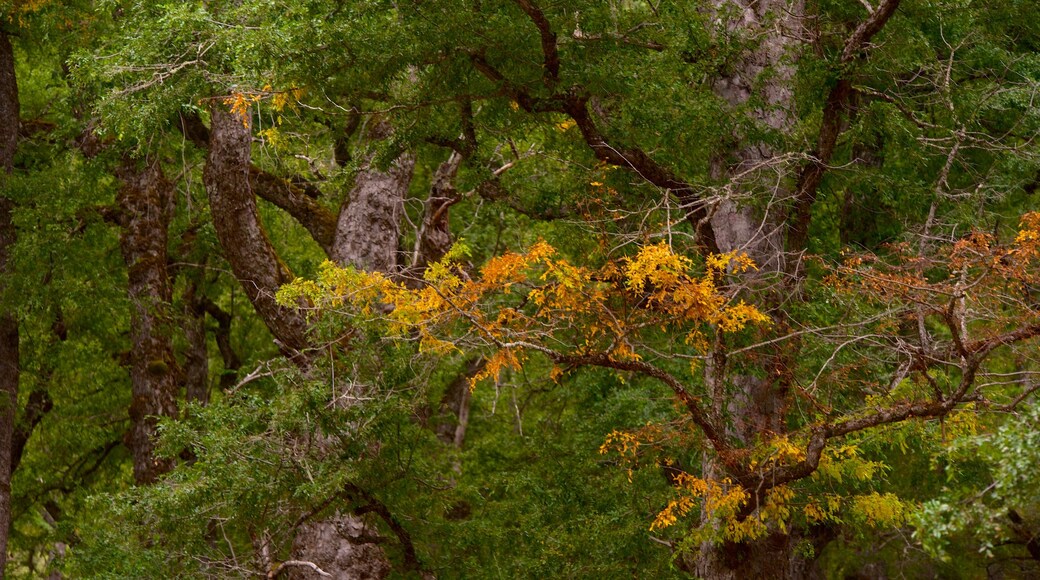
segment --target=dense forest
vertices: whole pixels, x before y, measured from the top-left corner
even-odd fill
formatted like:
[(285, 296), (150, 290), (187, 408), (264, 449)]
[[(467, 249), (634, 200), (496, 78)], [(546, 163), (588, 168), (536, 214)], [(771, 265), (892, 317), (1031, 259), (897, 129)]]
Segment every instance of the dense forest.
[(1040, 575), (1040, 215), (1040, 17), (1035, 0), (479, 0), (0, 0), (0, 572), (11, 578), (1019, 578)]

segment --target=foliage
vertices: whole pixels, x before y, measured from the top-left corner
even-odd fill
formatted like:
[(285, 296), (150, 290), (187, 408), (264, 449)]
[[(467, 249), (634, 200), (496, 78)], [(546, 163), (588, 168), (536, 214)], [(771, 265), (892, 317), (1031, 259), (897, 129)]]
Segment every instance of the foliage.
[[(395, 573), (502, 577), (681, 576), (714, 550), (755, 549), (788, 537), (786, 557), (834, 577), (876, 573), (973, 577), (988, 565), (1028, 575), (1023, 555), (1040, 561), (1036, 406), (1040, 216), (1036, 212), (1040, 21), (1027, 0), (757, 2), (744, 13), (724, 3), (645, 2), (226, 0), (183, 2), (0, 1), (0, 27), (13, 44), (21, 111), (13, 173), (0, 182), (0, 197), (13, 203), (14, 242), (0, 307), (20, 322), (18, 428), (32, 423), (13, 479), (10, 577), (217, 577), (267, 575), (294, 555), (301, 525), (360, 511)], [(261, 288), (227, 259), (211, 202), (212, 112), (231, 111), (250, 131), (247, 173), (263, 241), (288, 286)], [(366, 177), (388, 171), (406, 157), (415, 161), (396, 216), (398, 266), (378, 273), (335, 262), (314, 224), (334, 230)], [(132, 483), (133, 350), (142, 312), (159, 313), (153, 335), (169, 339), (173, 353), (151, 369), (175, 373), (177, 411), (159, 421), (161, 455), (177, 466), (151, 486)], [(171, 286), (147, 305), (126, 292), (131, 275), (147, 265), (121, 259), (129, 218), (120, 206), (127, 167), (157, 166), (173, 192), (165, 249)], [(306, 358), (289, 361), (271, 316), (252, 300), (278, 295), (278, 315), (306, 317)], [(207, 396), (189, 401), (189, 377), (194, 370)]]

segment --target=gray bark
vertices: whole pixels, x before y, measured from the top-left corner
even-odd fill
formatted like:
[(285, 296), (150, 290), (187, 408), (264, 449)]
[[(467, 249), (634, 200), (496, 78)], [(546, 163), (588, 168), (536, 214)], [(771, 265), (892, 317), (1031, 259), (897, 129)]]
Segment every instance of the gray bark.
[[(853, 90), (847, 71), (841, 70), (837, 81), (827, 94), (815, 148), (801, 164), (791, 187), (781, 160), (767, 145), (742, 142), (728, 165), (716, 163), (717, 177), (729, 176), (731, 189), (747, 197), (760, 196), (791, 206), (782, 219), (724, 203), (711, 222), (721, 250), (744, 249), (765, 270), (784, 274), (783, 284), (764, 293), (774, 308), (775, 332), (784, 333), (789, 323), (781, 304), (797, 296), (797, 285), (802, 277), (801, 254), (807, 249), (810, 218), (820, 183), (834, 152)], [(745, 104), (754, 93), (765, 106), (753, 113), (754, 119), (763, 126), (784, 134), (794, 126), (794, 59), (802, 42), (802, 22), (806, 17), (804, 0), (722, 0), (715, 3), (716, 13), (730, 29), (759, 39), (730, 76), (716, 82), (716, 92), (734, 106)], [(789, 403), (790, 371), (798, 354), (798, 340), (793, 340), (782, 350), (760, 360), (761, 376), (726, 376), (724, 356), (716, 356), (723, 364), (713, 365), (714, 376), (709, 377), (719, 412), (724, 408), (732, 419), (730, 436), (749, 447), (760, 437), (784, 432), (786, 407)], [(776, 531), (765, 538), (739, 545), (703, 545), (691, 568), (706, 578), (738, 578), (760, 576), (797, 579), (814, 573), (810, 563), (794, 551), (791, 537)], [(901, 0), (882, 0), (845, 40), (839, 63), (844, 68), (860, 57), (872, 37), (880, 31), (896, 10)], [(710, 474), (715, 467), (708, 459), (704, 471)], [(808, 539), (827, 541), (817, 535)]]
[(455, 178), (465, 156), (453, 151), (448, 160), (440, 164), (434, 174), (430, 193), (424, 205), (424, 215), (417, 237), (411, 267), (417, 274), (430, 264), (439, 261), (449, 250), (453, 242), (450, 230), (449, 213), (450, 207), (459, 201), (459, 195), (455, 187)]
[(414, 154), (404, 153), (396, 159), (385, 172), (371, 167), (372, 159), (371, 155), (364, 168), (356, 177), (355, 184), (339, 214), (333, 243), (329, 251), (330, 259), (342, 265), (351, 265), (361, 270), (391, 273), (396, 271), (398, 264), (398, 248), (404, 200), (410, 184), (415, 164)]
[[(398, 269), (398, 252), (400, 240), (400, 222), (403, 216), (404, 202), (412, 178), (415, 162), (414, 154), (403, 153), (384, 171), (373, 167), (373, 155), (369, 155), (338, 215), (333, 243), (326, 249), (330, 259), (344, 266), (352, 266), (360, 270), (395, 274)], [(308, 523), (297, 531), (293, 544), (292, 554), (294, 559), (312, 562), (335, 577), (364, 579), (385, 577), (391, 570), (385, 553), (378, 543), (384, 540), (375, 529), (366, 532), (366, 518), (351, 514), (338, 513), (330, 517)], [(380, 123), (369, 133), (372, 139), (387, 139), (390, 133), (389, 125)], [(317, 572), (298, 567), (292, 571), (292, 578), (318, 577)]]
[[(736, 109), (755, 95), (764, 105), (751, 113), (754, 121), (771, 131), (786, 132), (795, 124), (793, 81), (804, 5), (802, 0), (721, 0), (714, 8), (730, 30), (760, 39), (742, 58), (732, 75), (716, 80), (715, 91)], [(783, 231), (777, 215), (769, 211), (773, 204), (782, 202), (793, 196), (788, 181), (782, 178), (785, 168), (777, 153), (768, 144), (743, 141), (725, 158), (717, 158), (713, 164), (714, 178), (728, 182), (727, 189), (737, 195), (717, 205), (710, 221), (720, 250), (746, 252), (759, 266), (759, 276), (744, 276), (747, 284), (762, 285), (761, 277), (786, 271)], [(729, 416), (727, 436), (749, 446), (764, 434), (785, 432), (783, 415), (787, 395), (772, 368), (763, 369), (761, 377), (726, 373), (725, 357), (717, 356), (710, 368), (715, 414)], [(713, 580), (752, 578), (810, 578), (812, 565), (793, 551), (791, 536), (775, 531), (764, 538), (739, 544), (703, 544), (688, 564), (696, 576)], [(722, 470), (710, 456), (705, 458), (703, 471), (710, 475)], [(752, 198), (758, 202), (753, 206), (745, 203)], [(765, 361), (766, 367), (779, 366)]]
[[(293, 542), (293, 555), (298, 560), (312, 562), (334, 578), (365, 580), (378, 580), (388, 576), (392, 568), (378, 542), (382, 540), (377, 531), (366, 526), (363, 519), (349, 514), (337, 514), (321, 521), (304, 524), (298, 529)], [(322, 577), (317, 572), (305, 567), (293, 567), (288, 576), (294, 580), (308, 580)]]
[[(715, 84), (715, 91), (733, 107), (744, 105), (752, 96), (757, 96), (764, 106), (753, 112), (754, 120), (763, 126), (778, 132), (787, 132), (795, 122), (793, 83), (804, 6), (802, 0), (723, 0), (715, 5), (720, 17), (731, 16), (725, 21), (728, 28), (750, 37), (760, 38), (758, 44), (744, 55), (731, 76), (720, 78)], [(777, 153), (766, 144), (744, 142), (725, 159), (716, 159), (713, 168), (716, 178), (727, 180), (739, 199), (726, 199), (715, 209), (711, 222), (720, 251), (742, 250), (755, 260), (762, 272), (783, 271), (784, 254), (782, 233), (777, 223), (777, 216), (742, 204), (754, 196), (759, 202), (767, 200), (778, 202), (790, 197), (791, 191), (781, 178), (784, 167), (778, 165)]]

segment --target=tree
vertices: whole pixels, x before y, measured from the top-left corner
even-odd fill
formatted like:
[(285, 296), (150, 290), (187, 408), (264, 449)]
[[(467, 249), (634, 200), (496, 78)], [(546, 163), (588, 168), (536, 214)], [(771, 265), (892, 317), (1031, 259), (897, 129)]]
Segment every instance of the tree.
[[(18, 404), (19, 358), (19, 338), (17, 320), (5, 307), (0, 315), (0, 377), (0, 392), (4, 393), (0, 411), (0, 555), (0, 568), (6, 564), (7, 543), (11, 509), (10, 484), (14, 463), (15, 428)], [(19, 109), (13, 50), (6, 31), (0, 27), (0, 121), (4, 126), (0, 148), (0, 165), (3, 169), (3, 180), (7, 179), (12, 170), (19, 126)], [(13, 205), (10, 199), (5, 195), (0, 197), (0, 273), (8, 273), (11, 247), (15, 244), (16, 233), (12, 220)]]
[[(247, 2), (19, 4), (9, 21), (38, 20), (56, 48), (27, 33), (14, 39), (35, 64), (21, 88), (20, 152), (0, 198), (13, 200), (9, 272), (5, 302), (22, 333), (20, 405), (26, 457), (12, 483), (18, 573), (50, 567), (67, 543), (78, 542), (67, 569), (79, 574), (164, 575), (182, 558), (186, 575), (346, 573), (363, 551), (368, 573), (458, 571), (460, 546), (494, 545), (468, 563), (514, 575), (622, 574), (674, 564), (689, 574), (718, 578), (812, 573), (836, 536), (852, 528), (868, 539), (905, 521), (940, 486), (906, 486), (899, 466), (927, 464), (954, 425), (1003, 421), (986, 410), (1032, 406), (1028, 383), (1001, 380), (1032, 374), (1035, 216), (1026, 213), (1036, 180), (1037, 21), (1013, 1), (928, 4), (896, 0), (873, 3), (715, 2), (700, 6), (646, 2), (544, 4), (528, 0), (405, 3)], [(603, 486), (579, 495), (596, 513), (583, 514), (546, 483), (587, 481)], [(599, 551), (593, 534), (574, 530), (553, 546), (551, 531), (580, 519), (619, 549)], [(910, 460), (876, 441), (883, 434), (923, 451)], [(521, 518), (539, 541), (499, 541)], [(598, 554), (588, 570), (566, 566), (582, 553)], [(508, 520), (480, 507), (492, 505), (530, 516)], [(495, 413), (500, 396), (510, 399), (508, 422)], [(352, 537), (344, 543), (329, 531), (336, 523)]]

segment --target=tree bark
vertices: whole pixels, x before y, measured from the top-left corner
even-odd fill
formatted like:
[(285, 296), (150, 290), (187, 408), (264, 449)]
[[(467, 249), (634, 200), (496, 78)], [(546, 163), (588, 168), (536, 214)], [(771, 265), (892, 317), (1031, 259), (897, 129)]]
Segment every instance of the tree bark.
[(301, 364), (307, 359), (306, 321), (299, 312), (279, 306), (273, 297), (279, 287), (291, 281), (293, 276), (274, 250), (260, 220), (253, 190), (250, 183), (251, 131), (251, 119), (235, 115), (219, 102), (215, 102), (211, 108), (211, 132), (207, 159), (203, 174), (204, 184), (209, 197), (212, 217), (218, 239), (234, 274), (243, 287), (247, 296), (260, 316), (274, 336), (280, 350), (287, 357)]
[[(708, 580), (740, 580), (760, 578), (774, 580), (812, 580), (824, 577), (815, 563), (816, 556), (833, 537), (833, 531), (821, 529), (813, 530), (804, 537), (794, 530), (789, 534), (775, 531), (757, 541), (738, 544), (726, 543), (703, 550), (690, 570), (694, 576)], [(808, 557), (800, 553), (799, 546), (804, 542), (812, 555)]]
[[(17, 407), (20, 364), (19, 357), (19, 333), (17, 317), (5, 306), (0, 306), (0, 577), (6, 566), (8, 540), (11, 522), (11, 487), (13, 443)], [(6, 195), (4, 185), (13, 168), (14, 153), (17, 145), (19, 122), (19, 104), (13, 50), (7, 35), (0, 23), (0, 299), (4, 298), (6, 282), (11, 270), (10, 254), (16, 238), (12, 215), (14, 204)]]
[(477, 357), (467, 361), (465, 368), (447, 387), (441, 399), (439, 407), (430, 424), (440, 440), (461, 450), (468, 425), (471, 400), (471, 391), (470, 386), (472, 378), (486, 367), (487, 359), (483, 357)]
[[(721, 16), (732, 10), (736, 16), (726, 21), (729, 28), (760, 39), (757, 45), (745, 54), (732, 75), (718, 79), (715, 84), (715, 92), (735, 108), (744, 105), (753, 96), (757, 96), (764, 106), (752, 112), (755, 122), (772, 131), (787, 132), (795, 123), (794, 96), (795, 59), (804, 6), (801, 0), (721, 0), (715, 7)], [(733, 200), (724, 200), (713, 214), (711, 222), (719, 248), (723, 252), (735, 250), (746, 251), (764, 273), (782, 271), (784, 261), (783, 238), (776, 216), (744, 206)], [(730, 159), (715, 159), (713, 170), (717, 177), (734, 181), (735, 188), (742, 196), (765, 198), (779, 203), (792, 194), (777, 175), (783, 168), (777, 166), (777, 153), (767, 144), (744, 142), (730, 153)]]
[[(413, 174), (415, 159), (411, 153), (402, 153), (385, 172), (373, 167), (373, 155), (369, 156), (364, 168), (357, 176), (353, 187), (339, 214), (333, 243), (329, 252), (330, 258), (341, 265), (351, 265), (361, 270), (391, 273), (396, 271), (398, 263), (398, 248), (400, 237), (400, 223), (403, 213), (403, 205)], [(373, 139), (387, 139), (391, 129), (384, 123), (380, 123), (370, 132)]]
[[(721, 0), (714, 7), (729, 29), (759, 40), (743, 56), (731, 75), (716, 80), (715, 91), (736, 110), (756, 96), (763, 106), (751, 112), (754, 121), (767, 130), (782, 133), (790, 131), (796, 121), (793, 81), (804, 5), (802, 0)], [(792, 197), (792, 190), (781, 177), (786, 169), (776, 150), (764, 143), (744, 140), (725, 158), (717, 158), (713, 164), (714, 178), (730, 181), (730, 188), (743, 198), (758, 200), (756, 207), (741, 204), (739, 199), (724, 199), (712, 215), (711, 224), (720, 251), (744, 251), (758, 264), (760, 276), (785, 272), (788, 258), (784, 250), (783, 224), (776, 212), (769, 212)], [(785, 368), (784, 353), (754, 363), (767, 368), (756, 375), (728, 373), (723, 344), (719, 343), (708, 383), (713, 384), (713, 414), (729, 416), (727, 436), (744, 447), (753, 446), (758, 439), (786, 431), (784, 416), (787, 394), (779, 369)], [(774, 529), (765, 538), (739, 543), (703, 543), (688, 566), (699, 577), (722, 580), (760, 577), (788, 579), (811, 577), (813, 566), (792, 549), (793, 537)], [(726, 477), (716, 459), (705, 456), (703, 473)], [(747, 283), (760, 285), (763, 281), (751, 277)], [(784, 297), (774, 296), (773, 301), (780, 304)]]
[[(388, 577), (391, 567), (379, 543), (383, 538), (374, 530), (368, 527), (362, 519), (350, 514), (336, 514), (324, 520), (303, 524), (294, 537), (292, 551), (294, 558), (313, 563), (335, 578), (347, 578), (359, 580), (377, 580)], [(303, 568), (295, 568), (289, 571), (289, 578), (295, 580), (309, 580), (321, 577), (317, 572)]]
[(214, 333), (214, 337), (223, 362), (223, 369), (218, 384), (221, 389), (228, 389), (234, 385), (242, 363), (241, 359), (231, 345), (231, 326), (232, 318), (231, 314), (223, 310), (216, 304), (204, 296), (195, 296), (199, 306), (204, 309), (207, 314), (217, 322), (217, 327)]
[(177, 364), (173, 352), (171, 315), (172, 287), (167, 267), (168, 226), (173, 214), (174, 192), (172, 184), (165, 179), (158, 162), (150, 162), (141, 170), (135, 162), (127, 157), (116, 172), (122, 183), (118, 197), (122, 215), (121, 249), (129, 272), (128, 292), (131, 303), (131, 337), (130, 370), (132, 386), (132, 399), (129, 411), (131, 422), (128, 443), (132, 453), (135, 482), (149, 485), (174, 466), (173, 459), (160, 459), (155, 456), (156, 425), (159, 417), (176, 417)]

